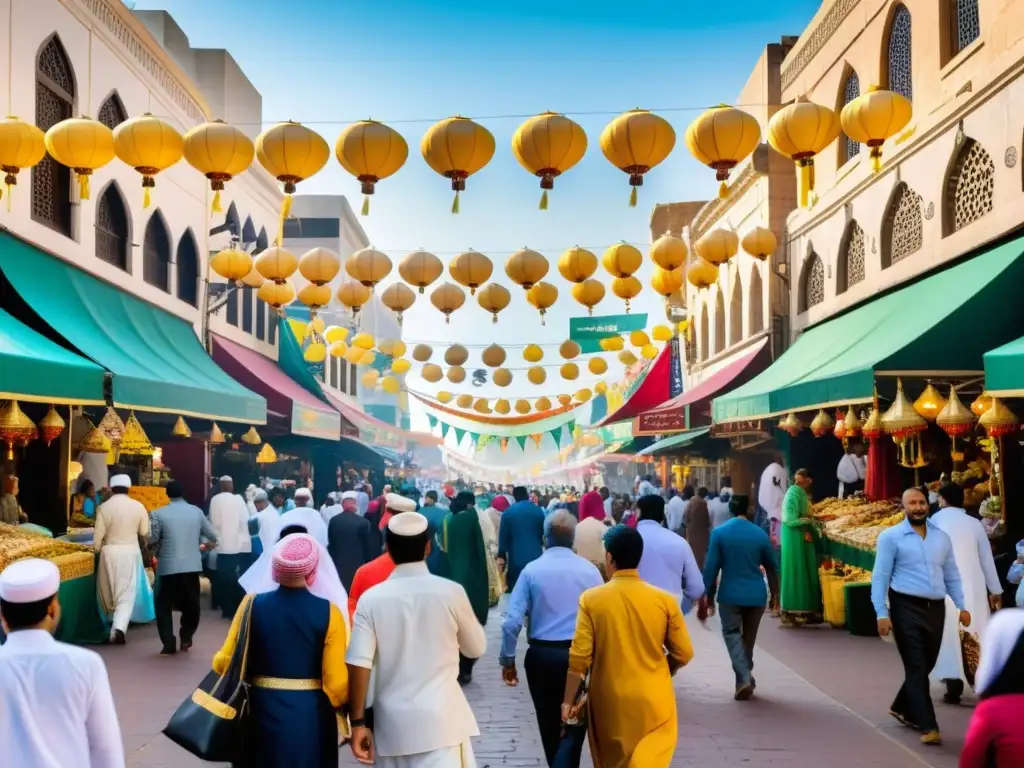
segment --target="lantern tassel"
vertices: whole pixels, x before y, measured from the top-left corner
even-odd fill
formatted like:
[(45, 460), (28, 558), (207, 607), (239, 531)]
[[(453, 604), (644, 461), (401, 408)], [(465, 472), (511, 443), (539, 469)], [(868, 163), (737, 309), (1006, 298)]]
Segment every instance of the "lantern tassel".
[(876, 173), (880, 171), (882, 167), (882, 163), (881, 159), (882, 155), (882, 147), (872, 147), (870, 154), (872, 172)]
[(11, 206), (12, 186), (9, 182), (7, 185), (7, 193), (6, 200), (7, 212), (10, 213), (11, 211)]
[(277, 246), (280, 247), (283, 241), (283, 233), (285, 220), (289, 217), (291, 211), (292, 201), (292, 194), (285, 194), (281, 206), (278, 232), (277, 239)]
[(143, 208), (148, 209), (151, 205), (151, 196), (149, 187), (144, 188)]
[(719, 190), (719, 198), (723, 199), (727, 197), (729, 189), (727, 182), (723, 180), (720, 185)]
[(365, 216), (369, 215), (370, 209), (370, 199), (369, 195), (364, 195), (363, 204), (361, 210), (361, 215)]
[(89, 175), (80, 173), (79, 172), (78, 177), (80, 196), (80, 200), (90, 200), (90, 186)]
[(211, 208), (211, 213), (222, 213), (221, 201), (221, 197), (220, 190), (215, 190)]
[(637, 202), (638, 196), (637, 187), (633, 186), (631, 190), (629, 201), (629, 207), (634, 208), (637, 206)]
[(548, 210), (548, 190), (543, 190), (539, 205), (539, 210)]
[(460, 195), (459, 191), (456, 191), (452, 204), (451, 209), (451, 214), (459, 214), (460, 210), (459, 199), (460, 199)]
[(807, 209), (809, 201), (809, 191), (812, 185), (811, 176), (811, 170), (808, 165), (801, 163), (799, 166), (798, 183), (799, 189), (799, 206)]

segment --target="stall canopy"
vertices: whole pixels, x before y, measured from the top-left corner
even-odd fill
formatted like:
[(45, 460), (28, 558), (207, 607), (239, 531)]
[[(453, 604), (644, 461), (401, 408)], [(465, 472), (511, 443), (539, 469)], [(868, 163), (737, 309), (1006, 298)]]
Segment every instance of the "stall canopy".
[(673, 435), (659, 440), (646, 448), (638, 452), (638, 455), (642, 456), (659, 454), (671, 449), (680, 450), (690, 447), (709, 434), (710, 427), (702, 427), (691, 431)]
[(641, 383), (617, 410), (594, 425), (595, 428), (634, 418), (638, 414), (665, 403), (672, 395), (672, 365), (677, 362), (677, 357), (673, 352), (673, 344), (666, 344), (659, 355), (647, 370)]
[(221, 368), (240, 382), (262, 395), (266, 399), (268, 410), (289, 420), (291, 434), (338, 441), (341, 431), (341, 415), (329, 405), (322, 402), (287, 375), (275, 362), (252, 350), (215, 334), (211, 337), (213, 341), (213, 358)]
[(51, 332), (66, 341), (75, 351), (111, 372), (113, 401), (117, 407), (255, 424), (266, 423), (266, 402), (239, 384), (218, 367), (207, 354), (189, 323), (81, 270), (67, 262), (40, 251), (4, 232), (0, 237), (0, 271), (23, 302), (26, 315), (33, 312), (43, 334)]
[(985, 388), (990, 395), (998, 397), (1024, 397), (1024, 336), (988, 352), (984, 356)]
[(967, 375), (980, 372), (984, 352), (1011, 339), (1024, 321), (1024, 305), (1019, 298), (1019, 287), (1024, 276), (1024, 238), (1018, 237), (957, 265), (919, 280), (806, 330), (787, 351), (760, 375), (728, 394), (713, 400), (713, 416), (716, 423), (771, 417), (790, 411), (816, 409), (872, 400), (875, 375)]
[(101, 367), (61, 347), (20, 322), (0, 309), (0, 400), (13, 399), (29, 401), (68, 403), (78, 405), (101, 405), (105, 402), (103, 388), (105, 373)]
[(349, 404), (329, 391), (324, 392), (332, 405), (350, 422), (358, 429), (360, 439), (367, 443), (372, 449), (385, 448), (388, 452), (380, 454), (386, 458), (392, 458), (392, 451), (406, 451), (409, 441), (418, 441), (427, 436), (406, 431), (395, 425), (390, 424), (363, 412), (357, 407)]

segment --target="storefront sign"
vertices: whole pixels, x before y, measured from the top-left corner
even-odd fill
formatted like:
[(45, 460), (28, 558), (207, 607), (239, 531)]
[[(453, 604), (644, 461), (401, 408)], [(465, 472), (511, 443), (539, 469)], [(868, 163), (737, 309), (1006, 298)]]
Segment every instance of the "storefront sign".
[(682, 431), (686, 429), (685, 406), (668, 410), (642, 413), (634, 420), (633, 435), (638, 436), (656, 435)]
[(584, 355), (601, 351), (600, 340), (613, 335), (621, 335), (632, 331), (645, 329), (647, 324), (647, 313), (607, 316), (570, 318), (569, 338), (579, 344)]
[(297, 402), (293, 402), (291, 426), (291, 432), (296, 435), (332, 440), (339, 440), (341, 432), (341, 415), (336, 411), (323, 411), (305, 406)]
[(772, 438), (771, 429), (771, 422), (759, 419), (755, 420), (733, 422), (713, 425), (711, 429), (711, 437), (725, 437), (754, 436), (768, 439)]

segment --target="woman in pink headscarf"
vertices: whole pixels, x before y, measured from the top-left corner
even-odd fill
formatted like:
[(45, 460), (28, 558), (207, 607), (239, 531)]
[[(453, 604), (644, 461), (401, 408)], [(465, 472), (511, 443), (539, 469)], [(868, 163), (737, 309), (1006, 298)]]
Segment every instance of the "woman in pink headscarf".
[(508, 498), (503, 495), (497, 495), (492, 500), (490, 506), (486, 512), (493, 526), (496, 535), (500, 533), (501, 516), (507, 510), (510, 505)]
[(603, 499), (598, 491), (590, 491), (583, 495), (579, 503), (579, 523), (576, 528), (574, 548), (578, 555), (593, 563), (601, 572), (604, 577), (605, 550), (604, 545), (604, 536), (609, 528), (605, 513)]

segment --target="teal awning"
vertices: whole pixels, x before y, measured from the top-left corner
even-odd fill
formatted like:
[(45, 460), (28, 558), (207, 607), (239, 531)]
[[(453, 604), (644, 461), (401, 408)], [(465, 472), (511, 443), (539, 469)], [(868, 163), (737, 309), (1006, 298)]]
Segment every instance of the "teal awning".
[(1019, 298), (1019, 287), (1024, 276), (1024, 238), (1017, 238), (943, 271), (928, 276), (806, 330), (787, 351), (759, 376), (713, 402), (714, 423), (773, 417), (790, 411), (818, 409), (872, 400), (875, 375), (964, 375), (981, 371), (983, 353), (1015, 337), (1024, 325), (1024, 307)]
[(990, 395), (1003, 398), (1010, 397), (1024, 397), (1024, 336), (988, 352), (984, 356), (985, 389)]
[(0, 236), (0, 270), (25, 303), (44, 323), (82, 355), (113, 373), (113, 401), (117, 407), (175, 414), (217, 420), (261, 424), (266, 422), (265, 401), (239, 384), (209, 358), (190, 323), (3, 232)]
[(675, 434), (657, 441), (637, 454), (638, 456), (654, 455), (666, 452), (671, 449), (678, 450), (691, 446), (695, 442), (709, 433), (711, 427), (705, 427), (686, 432)]
[(101, 405), (105, 402), (103, 388), (105, 373), (101, 367), (67, 350), (28, 327), (0, 309), (0, 400), (16, 399), (25, 401), (56, 402), (80, 405)]

